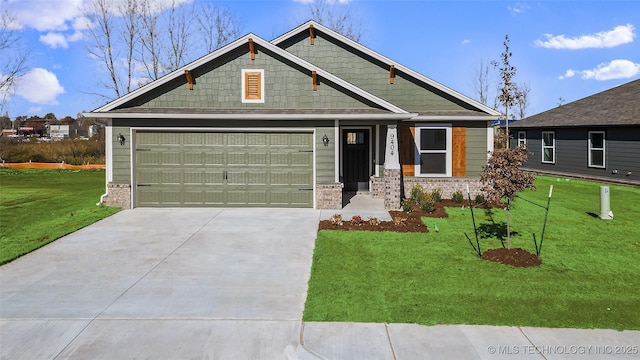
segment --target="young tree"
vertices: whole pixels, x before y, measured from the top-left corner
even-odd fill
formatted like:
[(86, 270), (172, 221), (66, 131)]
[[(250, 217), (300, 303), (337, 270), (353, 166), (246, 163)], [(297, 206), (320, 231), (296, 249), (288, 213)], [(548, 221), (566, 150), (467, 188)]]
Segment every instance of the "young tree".
[(487, 194), (487, 200), (499, 203), (504, 199), (508, 201), (505, 209), (507, 213), (507, 248), (510, 249), (510, 203), (515, 199), (516, 193), (528, 188), (534, 189), (534, 178), (532, 174), (523, 172), (520, 168), (527, 159), (527, 152), (524, 146), (519, 146), (513, 150), (509, 146), (509, 134), (508, 130), (509, 110), (521, 96), (517, 86), (512, 80), (516, 73), (516, 68), (509, 63), (512, 54), (509, 49), (509, 39), (507, 34), (504, 41), (505, 51), (501, 54), (502, 64), (493, 63), (494, 67), (499, 67), (501, 78), (501, 86), (498, 92), (498, 99), (505, 109), (504, 117), (506, 121), (506, 133), (500, 135), (505, 146), (501, 147), (496, 147), (481, 175), (481, 181), (484, 185), (483, 189)]
[(498, 90), (498, 100), (501, 105), (504, 106), (505, 111), (503, 115), (506, 125), (506, 147), (509, 147), (508, 140), (509, 142), (509, 108), (513, 106), (519, 96), (517, 84), (512, 81), (512, 79), (516, 74), (516, 67), (510, 64), (510, 59), (512, 55), (509, 46), (509, 37), (507, 34), (503, 43), (505, 50), (501, 55), (501, 64), (495, 61), (491, 62), (494, 68), (498, 68), (500, 75), (500, 86)]
[(507, 213), (507, 248), (510, 249), (510, 237), (511, 233), (510, 224), (510, 204), (515, 198), (517, 193), (528, 188), (535, 190), (533, 174), (524, 172), (520, 168), (527, 159), (528, 155), (525, 147), (521, 145), (514, 149), (510, 148), (503, 148), (495, 149), (481, 175), (481, 181), (483, 184), (483, 191), (486, 192), (488, 201), (496, 203), (500, 203), (503, 199), (507, 199), (507, 205), (505, 209)]

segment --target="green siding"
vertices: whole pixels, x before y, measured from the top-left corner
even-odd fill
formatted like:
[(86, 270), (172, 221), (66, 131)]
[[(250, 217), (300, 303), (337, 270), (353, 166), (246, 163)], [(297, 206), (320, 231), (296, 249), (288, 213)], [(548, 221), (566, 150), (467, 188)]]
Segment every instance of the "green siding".
[[(230, 109), (323, 109), (334, 108), (357, 109), (366, 109), (370, 106), (324, 83), (320, 76), (317, 91), (313, 91), (311, 72), (277, 57), (262, 49), (258, 49), (254, 61), (250, 59), (248, 51), (243, 48), (229, 55), (215, 60), (207, 65), (192, 71), (196, 78), (192, 91), (188, 89), (185, 77), (181, 77), (126, 104), (121, 107), (137, 106), (155, 108), (207, 108)], [(243, 69), (263, 69), (265, 82), (264, 103), (242, 103), (242, 95), (241, 82)]]
[[(335, 151), (336, 139), (334, 139), (334, 127), (318, 127), (316, 130), (316, 137), (315, 141), (316, 151), (316, 182), (320, 184), (335, 183)], [(329, 145), (325, 147), (322, 140), (325, 133), (330, 140)]]
[(357, 86), (406, 110), (415, 112), (439, 110), (441, 111), (466, 109), (465, 105), (459, 101), (424, 84), (419, 84), (412, 78), (396, 69), (395, 74), (394, 84), (389, 83), (389, 69), (386, 64), (382, 64), (367, 55), (334, 43), (325, 35), (318, 31), (313, 45), (309, 44), (308, 37), (299, 37), (282, 45), (288, 51), (295, 55), (315, 64), (339, 77), (343, 78)]
[(487, 131), (486, 123), (476, 123), (470, 122), (463, 125), (467, 127), (466, 158), (466, 176), (479, 176), (487, 162), (488, 151), (487, 144)]
[[(113, 152), (112, 157), (113, 182), (122, 183), (130, 183), (131, 179), (131, 159), (130, 146), (132, 139), (130, 139), (129, 131), (129, 127), (118, 126), (112, 128), (112, 140), (111, 138)], [(124, 135), (126, 139), (124, 146), (120, 145), (118, 138), (118, 134)]]

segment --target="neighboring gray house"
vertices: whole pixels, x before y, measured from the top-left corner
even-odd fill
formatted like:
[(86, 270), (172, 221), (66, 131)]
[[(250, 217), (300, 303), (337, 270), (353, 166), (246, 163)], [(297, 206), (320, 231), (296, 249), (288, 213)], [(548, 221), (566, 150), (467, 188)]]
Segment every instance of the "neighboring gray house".
[(343, 191), (369, 191), (375, 198), (384, 198), (387, 209), (399, 208), (402, 194), (417, 182), (428, 188), (442, 188), (446, 197), (469, 184), (474, 194), (480, 191), (479, 175), (487, 161), (487, 152), (493, 150), (493, 129), (490, 122), (498, 118), (499, 113), (311, 20), (270, 42), (249, 34), (159, 79), (93, 111), (85, 116), (106, 119), (107, 192), (100, 201), (125, 207), (224, 206), (311, 207), (321, 209), (341, 209)]
[(598, 179), (633, 184), (640, 184), (640, 79), (639, 79), (527, 118), (510, 125), (511, 147), (525, 143), (530, 155), (524, 168), (531, 170), (554, 174)]

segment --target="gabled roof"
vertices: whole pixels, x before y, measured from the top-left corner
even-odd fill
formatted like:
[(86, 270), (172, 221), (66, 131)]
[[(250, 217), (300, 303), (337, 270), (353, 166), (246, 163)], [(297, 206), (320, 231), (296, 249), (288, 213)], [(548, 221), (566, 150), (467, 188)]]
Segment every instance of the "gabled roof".
[(119, 109), (125, 104), (153, 90), (185, 75), (185, 70), (192, 70), (204, 65), (217, 58), (242, 46), (247, 46), (249, 38), (257, 45), (311, 72), (315, 70), (318, 76), (322, 77), (324, 81), (332, 83), (362, 98), (367, 100), (392, 114), (397, 114), (404, 118), (415, 116), (391, 103), (372, 94), (294, 55), (280, 48), (252, 33), (249, 33), (241, 38), (166, 75), (92, 111), (88, 116), (97, 117), (128, 117), (139, 118), (152, 117), (148, 113), (135, 110), (129, 112), (125, 109)]
[[(315, 28), (348, 46), (361, 52), (389, 66), (394, 65), (395, 69), (404, 73), (427, 85), (432, 87), (461, 101), (468, 104), (477, 109), (490, 115), (494, 118), (500, 115), (499, 112), (446, 86), (390, 59), (330, 29), (317, 22), (311, 20), (282, 35), (271, 41), (272, 44), (278, 45), (297, 35), (302, 32), (308, 32), (311, 24)], [(451, 114), (452, 118), (462, 114)]]
[(509, 125), (513, 128), (554, 127), (585, 126), (617, 126), (640, 125), (640, 79), (639, 79), (584, 98), (535, 115)]

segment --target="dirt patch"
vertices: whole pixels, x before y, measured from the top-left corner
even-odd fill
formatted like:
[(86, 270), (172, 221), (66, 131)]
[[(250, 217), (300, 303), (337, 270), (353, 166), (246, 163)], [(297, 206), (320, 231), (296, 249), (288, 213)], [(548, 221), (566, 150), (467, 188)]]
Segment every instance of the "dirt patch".
[(514, 248), (508, 249), (504, 248), (488, 249), (482, 255), (482, 259), (496, 262), (517, 267), (528, 267), (539, 266), (542, 261), (538, 256), (520, 248)]

